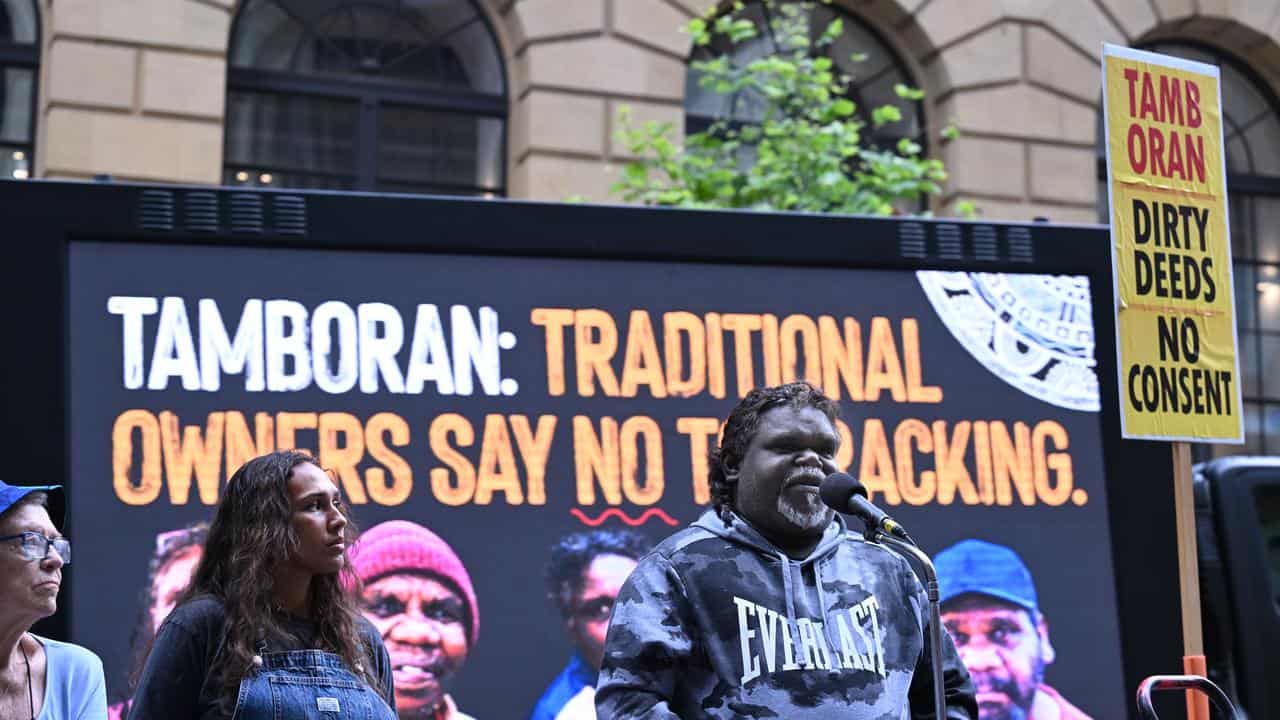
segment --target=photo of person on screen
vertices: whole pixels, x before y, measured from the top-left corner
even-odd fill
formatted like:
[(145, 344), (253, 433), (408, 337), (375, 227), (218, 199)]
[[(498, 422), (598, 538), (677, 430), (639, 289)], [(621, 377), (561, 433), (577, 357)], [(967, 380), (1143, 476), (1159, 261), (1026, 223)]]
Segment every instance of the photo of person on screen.
[(980, 720), (1090, 720), (1089, 716), (1062, 697), (1056, 690), (1044, 683), (1044, 669), (1055, 661), (1055, 651), (1050, 641), (1049, 624), (1040, 610), (1032, 574), (1013, 549), (977, 539), (966, 539), (939, 552), (935, 558), (943, 623), (951, 636), (977, 690)]
[[(143, 595), (137, 623), (134, 629), (131, 644), (135, 666), (139, 664), (145, 656), (158, 629), (189, 585), (193, 574), (202, 556), (208, 529), (208, 524), (202, 522), (190, 526), (160, 533), (156, 538), (155, 549), (149, 563), (148, 580)], [(109, 720), (120, 720), (126, 716), (132, 701), (125, 699), (111, 705), (108, 710)]]
[(447, 691), (452, 678), (462, 668), (478, 637), (479, 623), (477, 601), (470, 577), (459, 557), (445, 541), (426, 528), (412, 522), (397, 520), (378, 524), (362, 534), (351, 553), (353, 570), (363, 583), (362, 612), (378, 628), (391, 659), (397, 712), (401, 720), (475, 720), (460, 710)]
[(650, 550), (651, 542), (639, 532), (623, 529), (574, 532), (563, 537), (552, 548), (546, 571), (547, 596), (560, 612), (566, 633), (575, 649), (564, 669), (557, 675), (539, 699), (530, 716), (530, 720), (595, 720), (594, 691), (602, 659), (605, 638), (614, 603), (623, 584), (640, 559)]

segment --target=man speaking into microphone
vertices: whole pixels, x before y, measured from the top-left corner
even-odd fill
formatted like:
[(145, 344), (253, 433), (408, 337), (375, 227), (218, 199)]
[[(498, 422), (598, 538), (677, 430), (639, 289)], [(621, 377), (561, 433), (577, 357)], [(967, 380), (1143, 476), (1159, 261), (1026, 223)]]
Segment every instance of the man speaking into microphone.
[[(890, 550), (847, 531), (843, 520), (818, 497), (821, 480), (838, 470), (834, 461), (840, 440), (835, 427), (837, 404), (806, 382), (752, 390), (728, 415), (721, 445), (713, 451), (708, 474), (714, 506), (689, 527), (673, 534), (640, 561), (618, 596), (607, 635), (596, 697), (598, 718), (831, 718), (912, 720), (934, 717), (926, 594), (907, 562)], [(973, 687), (949, 637), (943, 633), (944, 680), (947, 717), (978, 720)]]

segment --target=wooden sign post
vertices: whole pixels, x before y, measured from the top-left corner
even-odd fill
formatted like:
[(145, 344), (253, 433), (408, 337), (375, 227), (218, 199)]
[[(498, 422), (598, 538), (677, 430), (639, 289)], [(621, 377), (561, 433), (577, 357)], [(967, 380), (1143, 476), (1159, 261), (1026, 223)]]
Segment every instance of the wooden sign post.
[[(1243, 434), (1223, 142), (1219, 68), (1213, 66), (1106, 44), (1103, 53), (1104, 107), (1122, 433), (1125, 438), (1173, 440), (1174, 493), (1177, 524), (1185, 672), (1203, 676), (1206, 671), (1201, 625), (1190, 442), (1242, 443)], [(1208, 720), (1208, 699), (1188, 692), (1188, 713), (1192, 720)]]
[[(1207, 663), (1203, 647), (1198, 568), (1198, 555), (1194, 508), (1190, 444), (1185, 442), (1174, 442), (1173, 450), (1174, 490), (1178, 548), (1179, 576), (1184, 653), (1183, 662), (1185, 673), (1207, 677)], [(1210, 711), (1208, 697), (1198, 692), (1187, 692), (1188, 720), (1210, 720)]]

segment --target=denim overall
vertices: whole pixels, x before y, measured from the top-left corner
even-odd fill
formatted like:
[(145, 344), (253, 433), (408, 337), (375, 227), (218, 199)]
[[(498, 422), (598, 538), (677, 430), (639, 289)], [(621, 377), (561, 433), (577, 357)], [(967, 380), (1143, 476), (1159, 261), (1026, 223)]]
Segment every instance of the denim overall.
[(302, 650), (276, 653), (259, 653), (263, 664), (241, 681), (233, 720), (397, 720), (396, 714), (381, 698), (376, 691), (348, 669), (340, 656), (318, 650)]

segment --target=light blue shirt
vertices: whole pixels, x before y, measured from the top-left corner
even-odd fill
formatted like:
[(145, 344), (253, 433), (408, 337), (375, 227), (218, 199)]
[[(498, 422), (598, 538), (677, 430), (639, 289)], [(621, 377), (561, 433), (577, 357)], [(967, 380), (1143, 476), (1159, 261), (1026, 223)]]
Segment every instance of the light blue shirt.
[(77, 645), (44, 638), (33, 634), (44, 648), (46, 656), (46, 686), (44, 704), (36, 720), (106, 720), (107, 714), (104, 675), (102, 662), (94, 653)]

